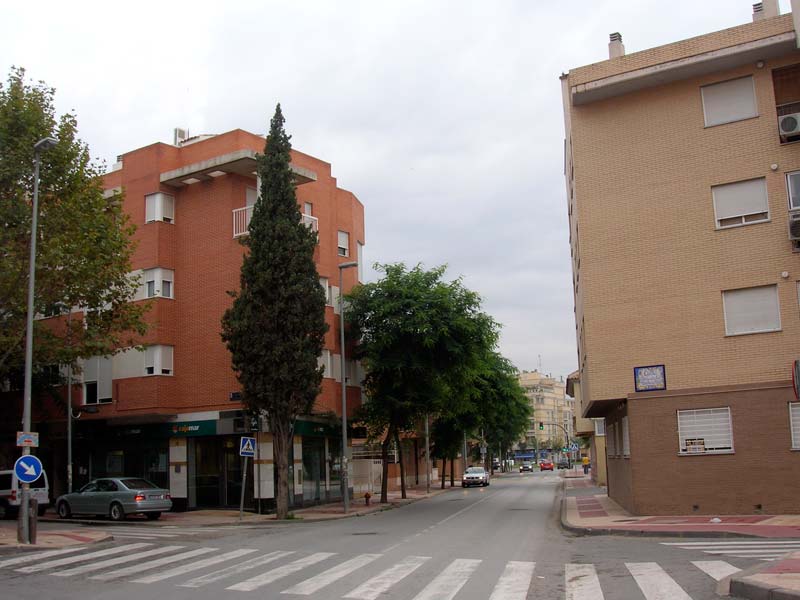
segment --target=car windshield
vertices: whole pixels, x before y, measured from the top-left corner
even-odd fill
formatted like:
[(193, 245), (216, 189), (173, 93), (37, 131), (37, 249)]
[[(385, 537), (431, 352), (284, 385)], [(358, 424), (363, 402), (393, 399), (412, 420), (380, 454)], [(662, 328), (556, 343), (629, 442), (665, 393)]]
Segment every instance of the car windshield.
[(128, 479), (124, 479), (120, 480), (123, 485), (130, 490), (143, 489), (161, 489), (154, 484), (146, 480), (138, 478), (132, 478)]
[(484, 469), (481, 467), (471, 467), (467, 468), (466, 473), (479, 474), (480, 474), (484, 473)]

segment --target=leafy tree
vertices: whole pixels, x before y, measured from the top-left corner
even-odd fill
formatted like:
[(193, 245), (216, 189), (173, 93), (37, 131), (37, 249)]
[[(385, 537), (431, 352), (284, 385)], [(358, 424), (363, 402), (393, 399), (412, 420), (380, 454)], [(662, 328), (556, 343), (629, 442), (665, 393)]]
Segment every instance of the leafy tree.
[(296, 417), (309, 412), (319, 392), (323, 371), (318, 362), (327, 328), (325, 321), (325, 298), (313, 258), (317, 240), (314, 231), (302, 224), (290, 167), (290, 138), (284, 130), (284, 119), (279, 103), (272, 119), (264, 154), (258, 156), (257, 169), (261, 179), (260, 196), (255, 205), (249, 227), (250, 235), (242, 238), (242, 242), (249, 250), (243, 259), (239, 292), (229, 292), (235, 301), (222, 318), (222, 337), (232, 355), (232, 366), (241, 384), (244, 403), (253, 414), (265, 413), (273, 438), (274, 458), (277, 471), (276, 509), (278, 519), (288, 516), (288, 460)]
[(38, 233), (35, 284), (35, 312), (42, 315), (65, 313), (73, 306), (84, 312), (82, 318), (37, 320), (34, 324), (34, 387), (37, 374), (45, 378), (44, 367), (71, 364), (79, 358), (111, 354), (119, 348), (134, 345), (136, 336), (144, 333), (146, 328), (142, 318), (146, 305), (131, 303), (139, 283), (129, 276), (134, 227), (122, 209), (121, 195), (104, 198), (101, 166), (91, 161), (88, 146), (77, 137), (77, 117), (73, 114), (55, 116), (54, 91), (42, 82), (31, 83), (25, 79), (25, 70), (12, 68), (6, 85), (0, 84), (0, 252), (3, 261), (0, 271), (0, 381), (9, 381), (13, 387), (22, 387), (27, 310), (27, 290), (34, 176), (34, 143), (45, 137), (57, 138), (57, 146), (41, 154)]
[[(480, 309), (480, 296), (464, 287), (461, 280), (444, 281), (445, 266), (426, 270), (419, 265), (409, 270), (402, 264), (376, 265), (383, 275), (380, 281), (359, 286), (348, 295), (349, 306), (346, 315), (353, 329), (353, 337), (359, 341), (354, 356), (362, 361), (366, 370), (365, 386), (369, 401), (362, 408), (360, 417), (366, 425), (371, 439), (382, 439), (383, 473), (381, 502), (387, 502), (388, 450), (393, 439), (397, 443), (400, 433), (411, 430), (424, 415), (455, 414), (461, 412), (460, 405), (467, 401), (487, 351), (497, 343), (497, 324)], [(401, 458), (401, 487), (405, 497), (405, 486)]]

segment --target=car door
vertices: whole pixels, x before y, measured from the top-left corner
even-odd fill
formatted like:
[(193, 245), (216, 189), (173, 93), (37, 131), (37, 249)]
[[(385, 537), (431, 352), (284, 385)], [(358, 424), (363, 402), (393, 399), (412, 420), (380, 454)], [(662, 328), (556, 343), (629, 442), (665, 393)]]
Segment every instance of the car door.
[(74, 494), (69, 497), (69, 501), (72, 512), (77, 513), (88, 513), (92, 510), (90, 506), (92, 501), (92, 498), (97, 489), (97, 485), (95, 481), (92, 481), (84, 486), (77, 494)]

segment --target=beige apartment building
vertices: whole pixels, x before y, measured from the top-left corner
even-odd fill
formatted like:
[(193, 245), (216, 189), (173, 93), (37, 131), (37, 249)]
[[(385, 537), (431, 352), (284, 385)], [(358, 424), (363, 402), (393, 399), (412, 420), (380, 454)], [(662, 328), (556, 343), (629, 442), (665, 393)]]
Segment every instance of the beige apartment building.
[[(566, 394), (572, 397), (576, 406), (575, 431), (576, 437), (584, 439), (588, 442), (588, 455), (590, 459), (590, 474), (592, 481), (601, 486), (607, 486), (607, 476), (605, 430), (605, 420), (601, 418), (587, 418), (580, 416), (580, 408), (582, 404), (582, 396), (580, 386), (580, 371), (575, 371), (568, 376), (566, 386)], [(586, 449), (581, 452), (586, 453)]]
[(753, 22), (627, 55), (619, 34), (612, 34), (608, 60), (574, 69), (562, 76), (566, 136), (565, 161), (578, 349), (581, 417), (605, 418), (609, 495), (634, 514), (735, 514), (800, 512), (795, 482), (800, 480), (800, 407), (792, 387), (792, 365), (800, 356), (800, 151), (800, 0), (792, 0), (793, 14), (780, 15), (777, 0), (754, 5)]
[(518, 381), (523, 389), (533, 411), (526, 437), (526, 445), (530, 448), (543, 448), (555, 446), (564, 442), (568, 434), (571, 441), (574, 437), (574, 400), (565, 395), (566, 385), (564, 381), (534, 370), (535, 371), (523, 371), (519, 374)]

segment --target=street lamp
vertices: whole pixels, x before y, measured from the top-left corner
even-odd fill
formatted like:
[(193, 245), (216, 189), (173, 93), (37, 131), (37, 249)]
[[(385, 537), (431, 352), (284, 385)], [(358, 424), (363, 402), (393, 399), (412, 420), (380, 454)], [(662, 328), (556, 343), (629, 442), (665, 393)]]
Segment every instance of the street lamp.
[[(47, 137), (38, 141), (34, 146), (34, 189), (32, 205), (31, 237), (30, 248), (27, 308), (23, 408), (23, 432), (29, 433), (31, 429), (31, 386), (32, 364), (35, 275), (36, 249), (38, 214), (38, 202), (40, 157), (42, 152), (51, 148), (57, 144), (57, 139)], [(29, 504), (30, 486), (27, 482), (22, 485), (20, 520), (20, 543), (31, 544), (28, 519), (29, 515)], [(30, 447), (23, 446), (23, 455), (30, 455)]]
[(343, 501), (344, 513), (349, 512), (348, 483), (348, 471), (346, 454), (347, 444), (347, 404), (346, 393), (345, 358), (346, 354), (345, 349), (343, 283), (343, 270), (349, 268), (357, 267), (359, 262), (353, 261), (339, 264), (339, 298), (340, 320), (341, 367), (342, 405), (342, 457), (341, 461), (342, 469), (343, 495)]

